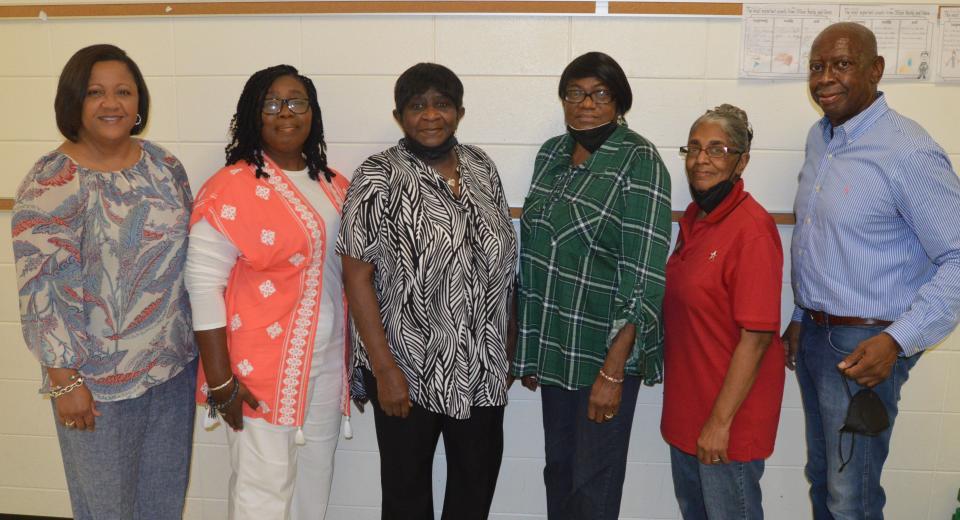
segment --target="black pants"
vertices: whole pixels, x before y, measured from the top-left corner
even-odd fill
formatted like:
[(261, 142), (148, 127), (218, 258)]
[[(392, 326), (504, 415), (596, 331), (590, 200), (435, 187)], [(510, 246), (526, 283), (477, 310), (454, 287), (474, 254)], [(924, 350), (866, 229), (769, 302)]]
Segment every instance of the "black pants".
[(407, 418), (387, 416), (380, 407), (377, 398), (376, 380), (369, 371), (363, 370), (364, 381), (373, 408), (380, 456), (383, 520), (432, 520), (434, 511), (432, 491), (432, 477), (433, 459), (439, 437), (443, 436), (447, 470), (446, 486), (442, 516), (442, 520), (467, 520), (487, 518), (497, 482), (503, 451), (503, 406), (485, 407), (472, 407), (470, 419), (461, 420), (428, 411), (415, 402)]

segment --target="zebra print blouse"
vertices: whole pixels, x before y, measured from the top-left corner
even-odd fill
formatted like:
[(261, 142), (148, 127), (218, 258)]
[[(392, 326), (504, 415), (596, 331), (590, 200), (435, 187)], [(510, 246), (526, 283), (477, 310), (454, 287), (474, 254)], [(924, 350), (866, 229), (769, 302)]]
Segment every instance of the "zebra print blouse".
[[(347, 194), (336, 252), (375, 265), (375, 287), (388, 345), (408, 383), (411, 400), (431, 411), (460, 419), (469, 418), (472, 406), (505, 406), (509, 363), (505, 351), (508, 304), (515, 276), (516, 238), (497, 168), (485, 152), (474, 146), (456, 145), (461, 181), (461, 198), (457, 200), (442, 177), (400, 144), (368, 158), (355, 172)], [(364, 345), (354, 327), (352, 331), (355, 368), (370, 368)]]

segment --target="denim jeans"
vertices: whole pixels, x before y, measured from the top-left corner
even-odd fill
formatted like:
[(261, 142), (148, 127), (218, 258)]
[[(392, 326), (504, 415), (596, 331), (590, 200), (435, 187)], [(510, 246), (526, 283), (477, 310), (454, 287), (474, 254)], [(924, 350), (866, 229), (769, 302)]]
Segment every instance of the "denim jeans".
[(630, 433), (640, 384), (639, 377), (625, 377), (619, 411), (614, 418), (601, 424), (588, 420), (587, 415), (591, 386), (571, 391), (554, 386), (541, 386), (546, 463), (544, 473), (549, 520), (614, 520), (618, 517), (621, 501)]
[(101, 414), (95, 421), (95, 432), (80, 431), (66, 427), (56, 421), (73, 514), (76, 520), (174, 520), (182, 517), (188, 480), (196, 406), (195, 399), (197, 364), (196, 358), (170, 380), (152, 387), (139, 397), (113, 402), (96, 402), (97, 409)]
[(695, 455), (688, 454), (671, 445), (671, 466), (675, 492), (683, 519), (688, 520), (763, 520), (762, 498), (760, 482), (765, 466), (763, 459), (746, 462), (731, 461), (726, 464), (701, 464)]
[[(890, 438), (897, 414), (901, 388), (908, 378), (910, 369), (920, 357), (898, 358), (890, 376), (873, 389), (883, 401), (890, 419), (890, 428), (875, 437), (846, 433), (840, 436), (850, 399), (844, 380), (835, 366), (853, 351), (859, 343), (882, 332), (884, 327), (838, 326), (819, 326), (806, 315), (803, 324), (796, 369), (805, 415), (807, 454), (806, 475), (810, 485), (810, 494), (815, 520), (844, 519), (882, 519), (885, 496), (880, 480), (882, 468), (888, 454)], [(852, 380), (846, 379), (850, 392), (854, 396), (862, 387)], [(841, 473), (841, 451), (844, 462), (850, 459)]]

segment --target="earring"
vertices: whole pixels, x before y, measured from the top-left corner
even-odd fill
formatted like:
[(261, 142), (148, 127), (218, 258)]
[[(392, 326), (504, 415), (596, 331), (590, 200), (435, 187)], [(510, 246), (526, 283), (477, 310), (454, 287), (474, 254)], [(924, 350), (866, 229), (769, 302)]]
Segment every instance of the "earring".
[(136, 119), (135, 126), (140, 126), (142, 123), (142, 118), (140, 114), (138, 112)]

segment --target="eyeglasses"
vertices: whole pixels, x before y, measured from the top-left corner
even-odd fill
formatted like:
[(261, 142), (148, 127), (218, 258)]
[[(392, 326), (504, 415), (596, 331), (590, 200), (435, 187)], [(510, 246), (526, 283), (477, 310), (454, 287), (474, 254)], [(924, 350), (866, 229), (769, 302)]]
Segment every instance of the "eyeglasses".
[(582, 102), (588, 97), (596, 104), (608, 104), (614, 101), (614, 95), (610, 90), (604, 89), (600, 89), (590, 92), (586, 92), (579, 89), (570, 89), (565, 91), (563, 99), (569, 103), (578, 104)]
[(275, 115), (280, 113), (284, 103), (290, 111), (295, 114), (305, 114), (310, 108), (310, 100), (305, 98), (279, 99), (274, 98), (264, 99), (262, 110), (263, 114)]
[(734, 149), (723, 145), (715, 145), (717, 144), (704, 147), (698, 145), (682, 146), (679, 149), (680, 156), (688, 158), (694, 157), (692, 158), (698, 157), (701, 151), (705, 151), (708, 157), (713, 158), (721, 158), (733, 154), (742, 154), (743, 151)]

